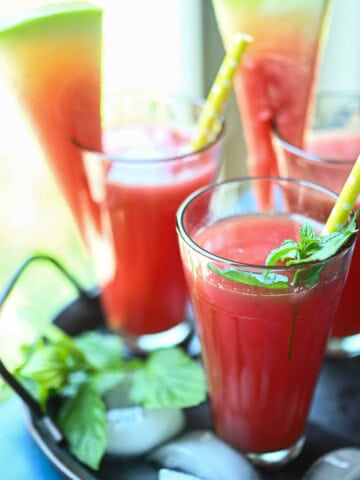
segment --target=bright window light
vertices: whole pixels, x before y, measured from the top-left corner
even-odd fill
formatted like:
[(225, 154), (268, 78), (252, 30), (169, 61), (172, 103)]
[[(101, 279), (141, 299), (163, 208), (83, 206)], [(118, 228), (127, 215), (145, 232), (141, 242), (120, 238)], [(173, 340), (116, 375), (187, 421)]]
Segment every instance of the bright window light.
[(168, 91), (181, 91), (189, 94), (200, 95), (202, 82), (200, 4), (199, 0), (128, 0), (121, 1), (103, 2), (105, 6), (104, 25), (104, 78), (106, 88), (113, 89), (135, 88)]

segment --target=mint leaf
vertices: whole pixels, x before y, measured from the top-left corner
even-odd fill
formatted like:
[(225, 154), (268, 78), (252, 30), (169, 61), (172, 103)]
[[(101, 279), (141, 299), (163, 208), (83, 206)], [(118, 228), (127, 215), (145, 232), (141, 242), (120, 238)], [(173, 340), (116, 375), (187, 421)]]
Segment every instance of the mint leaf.
[(342, 248), (346, 245), (352, 235), (358, 231), (357, 224), (357, 220), (360, 210), (358, 209), (351, 218), (350, 222), (339, 231), (326, 235), (317, 235), (314, 229), (310, 224), (306, 223), (299, 228), (299, 241), (298, 243), (293, 240), (286, 240), (282, 242), (281, 246), (271, 251), (266, 260), (266, 265), (273, 265), (280, 261), (288, 266), (304, 264), (318, 261), (325, 262), (320, 265), (306, 268), (299, 268), (295, 273), (293, 281), (294, 285), (302, 284), (309, 287), (316, 285), (320, 280), (321, 271), (326, 267), (326, 260), (336, 254)]
[(33, 398), (37, 399), (43, 411), (46, 411), (46, 407), (47, 401), (50, 395), (50, 392), (47, 387), (44, 386), (40, 383), (33, 380), (29, 378), (23, 377), (18, 373), (16, 376), (18, 380), (22, 385), (29, 393)]
[[(316, 235), (311, 227), (306, 224), (300, 228), (300, 255), (298, 259), (290, 259), (287, 263), (287, 265), (292, 265), (309, 262), (318, 261), (323, 261), (337, 253), (349, 241), (350, 237), (358, 231), (356, 221), (360, 210), (357, 210), (349, 223), (339, 231), (324, 235)], [(309, 234), (309, 238), (304, 236)]]
[[(84, 370), (83, 375), (88, 368), (85, 359), (80, 350), (79, 351), (71, 337), (62, 332), (59, 328), (54, 326), (52, 330), (55, 335), (51, 335), (52, 339), (41, 337), (36, 340), (32, 345), (23, 345), (21, 349), (24, 359), (21, 365), (15, 369), (14, 374), (28, 391), (33, 396), (37, 399), (43, 408), (45, 407), (48, 397), (57, 394), (65, 388), (65, 395), (67, 394), (66, 389), (70, 384), (70, 378), (74, 372)], [(47, 333), (50, 331), (46, 328)]]
[(134, 372), (133, 375), (129, 394), (130, 400), (147, 408), (176, 407), (183, 408), (199, 404), (205, 400), (206, 396), (206, 389), (203, 371), (199, 364), (192, 359), (184, 352), (178, 348), (169, 348), (156, 351), (151, 354), (142, 368)]
[(83, 384), (75, 397), (70, 399), (65, 402), (60, 411), (58, 418), (58, 423), (69, 445), (70, 452), (82, 462), (94, 469), (98, 468), (107, 444), (107, 434), (106, 413), (105, 406), (96, 388), (90, 384)]
[(46, 345), (41, 348), (34, 351), (28, 360), (20, 369), (20, 375), (36, 382), (48, 390), (52, 389), (57, 390), (64, 386), (66, 382), (68, 373), (67, 362), (68, 355), (67, 351), (60, 346), (56, 345)]
[(168, 407), (188, 407), (202, 402), (206, 397), (206, 388), (203, 372), (200, 366), (183, 351), (179, 349), (170, 349), (154, 352), (147, 358), (127, 358), (117, 336), (90, 332), (73, 339), (56, 328), (44, 330), (49, 337), (40, 337), (35, 343), (22, 347), (24, 361), (13, 372), (26, 388), (41, 404), (44, 408), (49, 397), (59, 397), (62, 401), (58, 417), (58, 425), (61, 429), (72, 453), (82, 462), (92, 468), (97, 469), (105, 450), (107, 442), (106, 415), (106, 408), (101, 398), (104, 393), (115, 388), (128, 377), (133, 401), (145, 407), (153, 408)]
[(312, 239), (316, 239), (317, 235), (315, 230), (312, 226), (312, 225), (306, 222), (300, 227), (300, 237), (304, 243), (304, 244), (311, 241)]
[(110, 365), (119, 363), (123, 356), (123, 345), (119, 336), (110, 334), (105, 335), (98, 332), (87, 332), (74, 338), (75, 345), (82, 353), (89, 364), (95, 368), (100, 369)]
[(252, 286), (264, 287), (270, 289), (283, 289), (288, 287), (288, 279), (286, 276), (278, 274), (273, 272), (269, 272), (258, 274), (251, 272), (247, 272), (234, 269), (221, 269), (217, 267), (213, 264), (209, 262), (208, 267), (211, 271), (217, 275), (226, 279), (231, 280), (235, 282), (247, 285)]
[(89, 373), (85, 370), (77, 370), (73, 372), (70, 372), (68, 376), (67, 383), (61, 390), (59, 393), (62, 397), (74, 397), (77, 393), (81, 386), (89, 380)]
[(265, 263), (270, 266), (275, 264), (279, 262), (283, 262), (285, 258), (297, 258), (299, 249), (298, 243), (293, 240), (285, 240), (281, 245), (281, 246), (277, 248), (272, 250), (267, 257)]
[(322, 271), (325, 267), (327, 263), (323, 263), (320, 265), (303, 269), (300, 268), (296, 270), (293, 281), (293, 284), (296, 285), (301, 284), (307, 287), (311, 287), (317, 284), (320, 280), (320, 276)]
[(95, 386), (97, 390), (101, 395), (105, 395), (109, 391), (119, 386), (124, 380), (126, 376), (126, 372), (117, 368), (109, 369), (110, 370), (98, 371), (91, 379), (91, 383)]

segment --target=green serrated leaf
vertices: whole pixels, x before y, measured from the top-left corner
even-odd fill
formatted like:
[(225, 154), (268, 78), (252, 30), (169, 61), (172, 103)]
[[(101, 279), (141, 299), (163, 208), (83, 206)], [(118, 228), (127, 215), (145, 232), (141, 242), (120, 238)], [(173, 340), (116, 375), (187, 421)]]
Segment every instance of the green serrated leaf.
[(58, 423), (68, 443), (69, 447), (71, 453), (82, 462), (94, 469), (98, 469), (101, 460), (105, 451), (107, 443), (107, 435), (106, 412), (105, 406), (96, 388), (90, 384), (83, 384), (75, 397), (70, 399), (65, 402), (60, 411), (58, 418)]
[(90, 376), (88, 371), (82, 370), (77, 370), (69, 373), (67, 380), (67, 384), (63, 387), (59, 393), (63, 397), (74, 397), (78, 391), (84, 383), (88, 382)]
[(83, 354), (89, 364), (98, 369), (104, 368), (110, 365), (119, 363), (123, 355), (123, 345), (119, 336), (109, 334), (105, 335), (98, 332), (87, 332), (75, 338), (75, 343), (77, 347)]
[[(326, 235), (317, 235), (313, 227), (310, 224), (306, 223), (299, 228), (300, 238), (299, 243), (292, 240), (285, 240), (281, 246), (271, 251), (266, 260), (267, 265), (274, 265), (279, 261), (283, 262), (288, 266), (305, 264), (310, 262), (321, 261), (323, 262), (335, 254), (343, 248), (349, 240), (351, 236), (357, 232), (357, 220), (360, 210), (358, 209), (352, 217), (349, 223), (339, 231)], [(293, 284), (297, 285), (302, 284), (309, 287), (316, 285), (320, 279), (321, 271), (325, 268), (326, 263), (309, 268), (303, 269), (299, 268), (296, 272), (294, 277)], [(296, 255), (293, 254), (296, 250)]]
[(301, 284), (307, 287), (311, 287), (315, 285), (320, 281), (320, 277), (321, 273), (325, 267), (327, 263), (322, 263), (322, 264), (304, 269), (299, 268), (296, 271), (293, 282), (295, 286), (296, 285)]
[(105, 395), (109, 391), (119, 386), (124, 380), (126, 376), (126, 372), (124, 370), (116, 369), (111, 369), (107, 370), (103, 370), (98, 372), (91, 378), (91, 382), (95, 387), (100, 394), (101, 395)]
[(68, 373), (67, 362), (68, 354), (66, 350), (56, 345), (45, 345), (44, 347), (34, 351), (26, 363), (21, 367), (19, 372), (21, 376), (32, 380), (48, 390), (53, 389), (60, 389), (66, 382)]
[(252, 272), (248, 272), (234, 269), (220, 269), (213, 264), (209, 263), (208, 267), (212, 272), (221, 277), (235, 282), (251, 286), (255, 286), (260, 287), (271, 289), (283, 289), (288, 287), (288, 279), (286, 276), (278, 274), (273, 272), (269, 272), (258, 274)]
[(45, 410), (46, 404), (49, 397), (50, 392), (48, 388), (42, 384), (31, 379), (23, 377), (19, 374), (15, 374), (17, 379), (28, 392), (31, 396), (37, 400), (44, 412)]
[(134, 371), (130, 388), (129, 397), (132, 402), (139, 404), (147, 408), (175, 407), (182, 408), (193, 406), (199, 404), (205, 400), (206, 396), (206, 388), (204, 374), (201, 366), (179, 348), (170, 348), (156, 351), (151, 354), (141, 370)]
[(300, 230), (300, 240), (303, 239), (309, 240), (312, 239), (316, 238), (316, 232), (312, 225), (306, 222), (300, 227), (299, 232)]
[(299, 245), (293, 240), (285, 240), (281, 245), (281, 246), (277, 248), (272, 250), (267, 257), (265, 263), (266, 265), (270, 266), (283, 261), (287, 258), (296, 258), (298, 255)]

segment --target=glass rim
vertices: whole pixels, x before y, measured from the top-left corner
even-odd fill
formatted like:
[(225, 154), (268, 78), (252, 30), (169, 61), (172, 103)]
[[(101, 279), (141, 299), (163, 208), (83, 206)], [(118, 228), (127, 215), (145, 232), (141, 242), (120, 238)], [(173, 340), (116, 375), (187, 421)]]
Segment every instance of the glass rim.
[(360, 91), (352, 90), (354, 89), (348, 90), (331, 89), (327, 89), (329, 88), (317, 91), (315, 95), (315, 99), (320, 98), (326, 97), (331, 98), (331, 97), (336, 98), (359, 98), (360, 101)]
[[(351, 166), (356, 160), (356, 158), (352, 160), (342, 160), (338, 158), (333, 158), (325, 157), (314, 154), (294, 145), (285, 139), (279, 132), (275, 121), (272, 122), (272, 131), (285, 149), (289, 152), (295, 154), (313, 162), (336, 165), (346, 165)], [(316, 93), (315, 98), (320, 100), (327, 99), (341, 99), (345, 98), (352, 99), (358, 99), (360, 105), (360, 91), (348, 90), (350, 91), (342, 90), (327, 89), (325, 90), (321, 90)]]
[[(87, 152), (97, 156), (101, 160), (134, 165), (157, 165), (162, 163), (180, 161), (202, 153), (210, 149), (217, 144), (218, 144), (225, 134), (226, 130), (225, 120), (222, 114), (219, 119), (220, 128), (215, 137), (203, 146), (194, 150), (188, 150), (183, 153), (166, 156), (159, 158), (150, 158), (146, 159), (128, 158), (120, 156), (89, 147), (79, 140), (76, 136), (72, 136), (71, 141), (74, 146), (84, 152)], [(166, 93), (137, 90), (118, 92), (115, 95), (115, 101), (119, 101), (123, 99), (132, 97), (142, 100), (158, 100), (181, 101), (195, 107), (199, 107), (199, 112), (205, 104), (205, 99), (200, 97), (198, 98), (179, 93)], [(100, 131), (103, 131), (102, 126)]]
[(337, 165), (352, 166), (356, 160), (356, 158), (352, 160), (344, 160), (332, 158), (324, 157), (315, 154), (305, 150), (291, 143), (284, 138), (279, 132), (276, 125), (276, 122), (272, 122), (272, 132), (276, 138), (281, 144), (284, 149), (290, 153), (291, 153), (313, 162), (332, 165)]
[[(220, 262), (228, 266), (239, 269), (262, 270), (269, 270), (278, 272), (295, 270), (301, 268), (308, 268), (323, 264), (338, 257), (351, 248), (356, 238), (356, 234), (351, 235), (345, 246), (338, 252), (323, 260), (318, 260), (301, 264), (289, 265), (264, 265), (241, 262), (228, 259), (212, 253), (202, 247), (193, 240), (187, 232), (184, 226), (184, 217), (187, 207), (196, 199), (210, 191), (232, 183), (251, 183), (261, 181), (300, 184), (306, 187), (322, 192), (336, 200), (338, 196), (335, 192), (327, 188), (309, 181), (300, 179), (280, 177), (268, 177), (264, 176), (258, 177), (248, 177), (239, 177), (215, 183), (211, 185), (198, 189), (188, 196), (182, 203), (178, 209), (176, 215), (176, 228), (180, 236), (190, 248), (213, 261)], [(355, 210), (351, 210), (350, 215), (353, 216)]]

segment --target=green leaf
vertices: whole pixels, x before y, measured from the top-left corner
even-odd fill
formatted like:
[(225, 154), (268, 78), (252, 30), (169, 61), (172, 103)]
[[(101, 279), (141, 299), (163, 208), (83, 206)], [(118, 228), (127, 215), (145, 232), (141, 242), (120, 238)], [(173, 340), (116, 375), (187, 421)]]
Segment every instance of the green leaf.
[(67, 361), (68, 355), (67, 351), (60, 346), (54, 345), (46, 345), (41, 348), (34, 351), (26, 363), (21, 367), (19, 372), (21, 376), (28, 378), (36, 382), (48, 390), (54, 389), (57, 390), (61, 388), (66, 383), (68, 372)]
[(35, 381), (29, 378), (25, 378), (18, 374), (15, 375), (18, 380), (31, 396), (36, 399), (44, 411), (45, 411), (46, 404), (50, 393), (49, 389), (41, 383)]
[(123, 354), (123, 345), (119, 336), (109, 334), (105, 335), (98, 332), (87, 332), (74, 338), (75, 343), (77, 347), (83, 354), (89, 364), (98, 369), (106, 367), (113, 364), (118, 364), (122, 358)]
[(317, 284), (320, 280), (320, 276), (322, 271), (325, 267), (327, 263), (323, 263), (316, 266), (303, 269), (299, 268), (296, 272), (294, 277), (293, 284), (296, 285), (301, 284), (307, 287), (311, 287)]
[(277, 248), (272, 250), (267, 257), (265, 261), (266, 265), (275, 265), (276, 263), (284, 261), (285, 258), (297, 258), (298, 254), (299, 246), (294, 240), (285, 240), (281, 245), (281, 246)]
[(316, 232), (312, 225), (306, 222), (300, 227), (300, 239), (306, 240), (308, 241), (312, 239), (316, 239)]
[(234, 269), (220, 269), (213, 264), (209, 263), (208, 267), (212, 272), (221, 277), (235, 282), (247, 285), (252, 286), (264, 287), (270, 289), (283, 289), (288, 287), (288, 279), (286, 276), (274, 273), (275, 272), (269, 272), (258, 274), (251, 272), (247, 272)]
[[(282, 242), (281, 246), (271, 251), (266, 260), (266, 265), (273, 265), (279, 262), (283, 262), (286, 266), (305, 264), (311, 262), (319, 261), (323, 262), (335, 254), (343, 248), (350, 239), (350, 237), (358, 231), (357, 226), (357, 220), (360, 210), (358, 209), (352, 217), (349, 223), (339, 231), (326, 235), (317, 235), (313, 227), (309, 223), (304, 223), (299, 230), (300, 238), (298, 243), (293, 240), (286, 240)], [(302, 284), (309, 287), (316, 285), (319, 282), (321, 273), (325, 267), (326, 263), (312, 267), (304, 268), (300, 268), (295, 272), (293, 283), (295, 285)]]
[(107, 434), (106, 413), (105, 406), (96, 388), (90, 384), (83, 384), (75, 397), (66, 401), (60, 411), (58, 419), (58, 423), (69, 445), (70, 452), (82, 462), (94, 469), (98, 469), (101, 460), (106, 448), (107, 442)]
[(170, 348), (156, 351), (151, 354), (141, 370), (134, 371), (129, 394), (130, 400), (147, 408), (176, 407), (183, 408), (196, 405), (204, 401), (206, 397), (206, 388), (204, 374), (201, 366), (179, 348)]
[(126, 372), (124, 370), (116, 369), (108, 369), (110, 370), (105, 370), (97, 372), (91, 379), (92, 384), (96, 387), (97, 391), (102, 395), (106, 394), (109, 391), (119, 386), (124, 380), (126, 376)]

